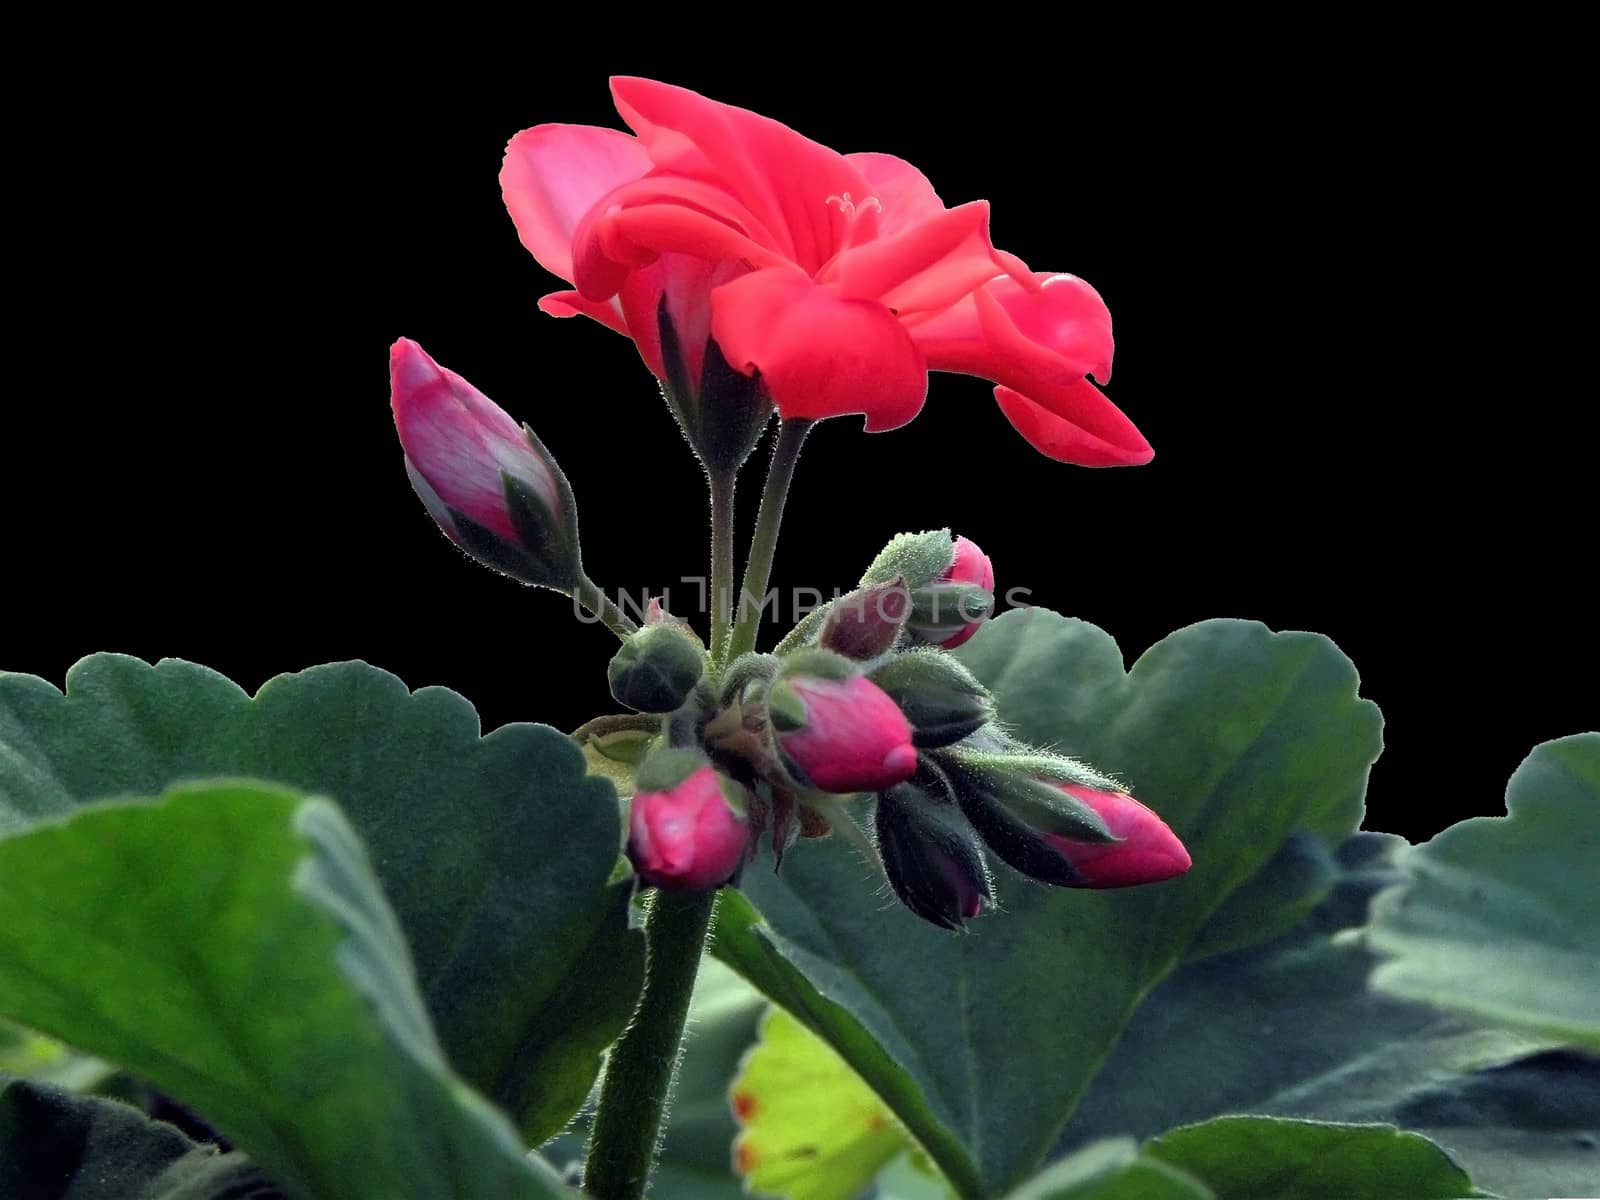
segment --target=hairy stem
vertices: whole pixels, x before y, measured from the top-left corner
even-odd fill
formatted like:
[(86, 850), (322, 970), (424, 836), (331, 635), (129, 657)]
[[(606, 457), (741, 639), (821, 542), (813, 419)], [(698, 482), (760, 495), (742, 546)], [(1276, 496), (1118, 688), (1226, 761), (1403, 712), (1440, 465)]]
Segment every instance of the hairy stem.
[(709, 474), (711, 515), (711, 652), (713, 669), (720, 669), (727, 659), (728, 644), (732, 633), (730, 616), (732, 607), (735, 471)]
[(637, 630), (637, 625), (585, 574), (580, 576), (573, 594), (576, 600), (592, 615), (599, 619), (622, 641), (626, 641), (629, 635)]
[(689, 1003), (707, 936), (712, 926), (718, 891), (680, 893), (656, 890), (646, 922), (648, 963), (646, 984), (635, 1019), (611, 1052), (589, 1143), (583, 1189), (597, 1200), (639, 1200), (645, 1194), (673, 1089)]
[(738, 613), (728, 651), (730, 660), (755, 648), (775, 550), (789, 487), (801, 449), (812, 422), (804, 418), (782, 421), (762, 496), (755, 530), (738, 599)]

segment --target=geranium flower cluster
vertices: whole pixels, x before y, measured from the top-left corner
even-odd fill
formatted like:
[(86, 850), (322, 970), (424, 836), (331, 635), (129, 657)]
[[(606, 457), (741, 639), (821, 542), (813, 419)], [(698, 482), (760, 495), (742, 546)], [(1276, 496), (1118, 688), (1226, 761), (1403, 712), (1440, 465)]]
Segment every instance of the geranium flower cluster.
[[(975, 634), (994, 606), (994, 567), (975, 542), (942, 530), (894, 537), (854, 590), (804, 620), (769, 653), (757, 653), (748, 606), (764, 588), (790, 474), (809, 423), (841, 414), (864, 413), (869, 431), (897, 428), (921, 410), (931, 368), (993, 378), (1000, 409), (1034, 447), (1062, 461), (1099, 466), (1148, 462), (1150, 446), (1093, 382), (1110, 378), (1111, 318), (1095, 291), (1071, 275), (1036, 273), (990, 243), (985, 202), (946, 207), (919, 171), (888, 154), (840, 155), (767, 118), (646, 79), (616, 79), (612, 91), (631, 133), (584, 126), (538, 125), (511, 140), (500, 180), (522, 242), (546, 268), (575, 286), (540, 301), (547, 313), (591, 316), (633, 340), (708, 474), (712, 489), (714, 586), (724, 595), (731, 566), (717, 555), (731, 540), (731, 481), (776, 413), (782, 427), (758, 526), (736, 612), (714, 610), (710, 646), (656, 603), (640, 625), (615, 606), (583, 571), (573, 490), (545, 445), (475, 388), (404, 338), (391, 351), (392, 405), (411, 481), (443, 532), (471, 556), (518, 579), (573, 595), (623, 640), (607, 671), (613, 696), (633, 713), (612, 720), (642, 736), (633, 771), (628, 854), (645, 885), (698, 891), (734, 882), (766, 838), (776, 867), (796, 839), (837, 834), (855, 842), (914, 913), (952, 929), (996, 902), (989, 853), (1029, 878), (1061, 887), (1117, 887), (1166, 879), (1189, 868), (1189, 856), (1162, 820), (1111, 779), (1075, 760), (1016, 742), (996, 720), (989, 693), (950, 652)], [(872, 796), (871, 836), (849, 815), (850, 800)]]

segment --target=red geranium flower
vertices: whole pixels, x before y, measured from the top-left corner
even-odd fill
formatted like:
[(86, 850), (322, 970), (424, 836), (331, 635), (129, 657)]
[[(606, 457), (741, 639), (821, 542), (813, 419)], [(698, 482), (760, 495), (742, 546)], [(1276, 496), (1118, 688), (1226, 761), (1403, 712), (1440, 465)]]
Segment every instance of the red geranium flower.
[(990, 244), (986, 201), (946, 208), (920, 171), (890, 154), (837, 154), (771, 119), (654, 80), (614, 78), (613, 99), (633, 134), (591, 126), (541, 124), (512, 138), (500, 177), (505, 199), (524, 244), (545, 267), (576, 287), (543, 297), (542, 309), (559, 317), (583, 313), (632, 338), (652, 371), (664, 377), (658, 318), (663, 302), (683, 349), (690, 380), (699, 378), (708, 338), (744, 375), (759, 374), (781, 415), (794, 419), (863, 413), (869, 430), (892, 429), (913, 419), (924, 402), (929, 368), (994, 379), (1000, 408), (1028, 441), (1054, 459), (1092, 466), (1143, 464), (1153, 456), (1148, 442), (1090, 379), (1109, 380), (1113, 346), (1110, 315), (1095, 290), (1074, 276), (1036, 272)]

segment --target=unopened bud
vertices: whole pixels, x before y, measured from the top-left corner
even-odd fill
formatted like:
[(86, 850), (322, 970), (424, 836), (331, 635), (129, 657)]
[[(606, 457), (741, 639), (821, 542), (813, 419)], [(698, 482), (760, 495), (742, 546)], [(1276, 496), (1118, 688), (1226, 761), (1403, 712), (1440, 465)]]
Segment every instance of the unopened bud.
[(1106, 792), (1071, 784), (1059, 784), (1060, 789), (1092, 807), (1119, 841), (1110, 844), (1079, 841), (1048, 833), (1045, 839), (1074, 866), (1081, 877), (1080, 886), (1096, 888), (1118, 888), (1162, 881), (1188, 871), (1193, 860), (1179, 838), (1156, 813), (1125, 792)]
[(692, 634), (673, 622), (662, 622), (645, 626), (629, 636), (608, 664), (607, 674), (612, 695), (621, 703), (638, 711), (649, 713), (670, 713), (681, 707), (704, 675), (706, 662), (704, 650)]
[(945, 929), (959, 929), (966, 919), (978, 916), (994, 898), (992, 882), (979, 845), (951, 806), (934, 801), (919, 788), (907, 782), (878, 795), (875, 818), (878, 849), (891, 887), (905, 906), (924, 919)]
[(456, 373), (443, 369), (414, 342), (403, 338), (391, 347), (391, 402), (409, 476), (418, 495), (443, 532), (462, 549), (486, 565), (531, 584), (572, 592), (581, 573), (576, 508), (565, 474), (537, 437)]
[(1092, 784), (1066, 781), (1073, 776), (1105, 779), (1081, 764), (1047, 755), (1025, 756), (963, 754), (959, 752), (941, 758), (939, 765), (952, 786), (962, 810), (982, 838), (1000, 858), (1022, 874), (1058, 886), (1109, 888), (1161, 881), (1188, 870), (1192, 860), (1179, 839), (1154, 812), (1109, 782)]
[(799, 783), (821, 791), (839, 793), (880, 790), (906, 779), (917, 769), (917, 755), (906, 718), (887, 695), (840, 656), (816, 648), (796, 652), (766, 693), (768, 716), (784, 766)]
[(911, 637), (923, 643), (946, 647), (964, 641), (992, 612), (995, 598), (988, 590), (972, 584), (949, 581), (937, 581), (914, 590), (911, 594), (911, 613), (905, 626)]
[(1081, 842), (1110, 842), (1114, 838), (1093, 808), (999, 756), (962, 755), (958, 752), (942, 756), (938, 762), (967, 820), (997, 856), (1018, 872), (1039, 881), (1060, 886), (1079, 886), (1083, 877), (1047, 838), (1048, 833), (1069, 834)]
[(678, 890), (707, 890), (728, 882), (743, 862), (748, 837), (745, 788), (715, 770), (704, 757), (690, 750), (664, 750), (651, 755), (641, 767), (630, 808), (628, 855), (644, 884)]
[(953, 561), (939, 578), (945, 582), (964, 585), (981, 590), (989, 596), (987, 604), (972, 606), (975, 611), (965, 626), (937, 644), (945, 650), (954, 649), (975, 635), (981, 625), (992, 613), (995, 576), (992, 562), (976, 543), (963, 536), (955, 538)]
[(817, 643), (824, 648), (856, 661), (867, 661), (888, 653), (896, 643), (910, 611), (910, 596), (903, 577), (897, 577), (889, 581), (861, 588), (836, 600), (829, 608)]
[(869, 678), (896, 702), (912, 728), (914, 744), (924, 749), (950, 746), (975, 732), (993, 717), (990, 693), (963, 664), (936, 650), (918, 650), (899, 655), (872, 672)]

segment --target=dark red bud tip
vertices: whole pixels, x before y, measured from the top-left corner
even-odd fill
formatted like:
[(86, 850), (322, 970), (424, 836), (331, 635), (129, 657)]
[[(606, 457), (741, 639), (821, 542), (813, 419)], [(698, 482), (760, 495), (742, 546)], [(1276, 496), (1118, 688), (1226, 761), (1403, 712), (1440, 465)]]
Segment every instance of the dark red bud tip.
[(676, 890), (706, 890), (724, 884), (742, 864), (747, 840), (746, 816), (730, 801), (729, 790), (739, 786), (708, 765), (695, 770), (671, 789), (638, 792), (631, 801), (628, 854), (643, 883)]
[(1101, 791), (1079, 785), (1063, 784), (1061, 789), (1092, 807), (1118, 841), (1113, 843), (1086, 843), (1051, 834), (1044, 836), (1075, 868), (1083, 880), (1077, 886), (1096, 888), (1113, 888), (1160, 882), (1190, 870), (1192, 859), (1182, 842), (1156, 813), (1126, 793)]

